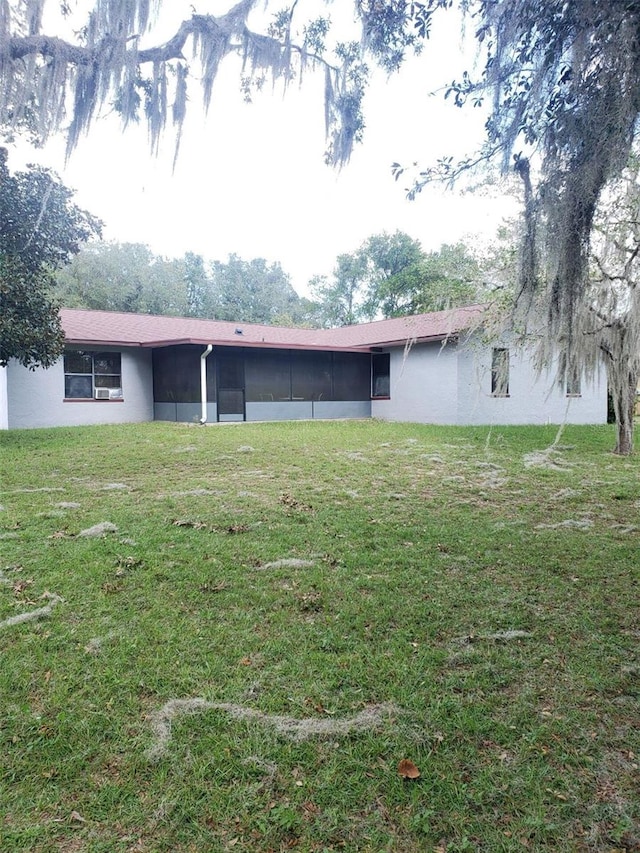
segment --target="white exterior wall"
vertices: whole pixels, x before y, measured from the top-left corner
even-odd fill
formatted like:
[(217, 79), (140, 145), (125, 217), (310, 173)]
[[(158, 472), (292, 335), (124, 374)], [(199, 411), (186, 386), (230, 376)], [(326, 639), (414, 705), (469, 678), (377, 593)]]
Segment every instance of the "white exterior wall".
[(525, 350), (510, 347), (509, 384), (509, 397), (499, 397), (491, 395), (491, 363), (493, 346), (507, 347), (507, 343), (484, 344), (477, 338), (466, 343), (430, 344), (415, 344), (406, 355), (401, 347), (391, 349), (390, 366), (390, 400), (372, 400), (372, 416), (384, 420), (459, 425), (514, 425), (559, 423), (592, 424), (607, 423), (607, 384), (604, 370), (591, 382), (582, 381), (582, 394), (578, 397), (568, 397), (554, 381), (554, 367), (545, 375), (538, 376)]
[(404, 348), (393, 348), (390, 352), (390, 400), (372, 400), (371, 413), (373, 417), (385, 420), (439, 424), (455, 424), (457, 420), (458, 361), (456, 343), (450, 343), (443, 347), (440, 343), (415, 344), (406, 355)]
[(62, 358), (49, 369), (39, 368), (32, 372), (12, 360), (7, 369), (8, 428), (32, 428), (97, 424), (140, 422), (153, 420), (153, 390), (151, 350), (128, 348), (100, 347), (101, 352), (121, 352), (123, 401), (64, 401), (64, 369)]
[[(504, 425), (527, 424), (534, 425), (570, 423), (581, 424), (601, 424), (607, 421), (607, 383), (604, 369), (590, 384), (582, 379), (581, 396), (569, 397), (555, 381), (555, 365), (546, 373), (538, 375), (525, 349), (508, 346), (508, 342), (498, 342), (487, 345), (473, 339), (459, 348), (457, 423), (461, 425), (478, 425), (489, 424)], [(499, 397), (491, 395), (491, 363), (493, 346), (509, 348), (509, 397)]]
[(0, 367), (0, 430), (4, 430), (8, 429), (8, 409), (7, 386), (7, 367)]

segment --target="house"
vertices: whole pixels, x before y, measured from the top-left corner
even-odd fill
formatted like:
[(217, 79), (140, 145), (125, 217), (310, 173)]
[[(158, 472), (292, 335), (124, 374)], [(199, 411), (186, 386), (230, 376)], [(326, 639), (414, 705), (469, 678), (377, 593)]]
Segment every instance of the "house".
[(444, 424), (606, 423), (607, 399), (605, 378), (563, 389), (554, 382), (553, 371), (538, 377), (527, 352), (504, 343), (486, 343), (479, 331), (484, 307), (477, 305), (448, 311), (379, 321), (341, 328), (316, 330), (99, 311), (61, 309), (61, 319), (67, 342), (66, 354), (52, 368), (29, 370), (13, 361), (0, 370), (0, 428), (44, 427), (162, 420), (188, 422), (261, 421), (322, 418), (366, 418)]

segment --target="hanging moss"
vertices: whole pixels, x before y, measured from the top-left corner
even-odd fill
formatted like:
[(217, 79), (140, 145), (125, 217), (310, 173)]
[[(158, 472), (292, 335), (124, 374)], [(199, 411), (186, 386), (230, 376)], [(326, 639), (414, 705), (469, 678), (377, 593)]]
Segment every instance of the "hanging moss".
[[(221, 16), (194, 14), (180, 25), (168, 42), (150, 47), (142, 47), (161, 0), (96, 0), (76, 43), (48, 36), (42, 32), (42, 14), (46, 0), (27, 0), (12, 7), (7, 0), (0, 0), (0, 122), (5, 128), (30, 125), (42, 141), (67, 122), (67, 152), (69, 156), (102, 108), (116, 106), (124, 126), (142, 117), (147, 121), (151, 149), (155, 154), (169, 119), (175, 131), (177, 155), (192, 84), (199, 80), (205, 111), (213, 100), (215, 82), (222, 64), (231, 54), (241, 58), (245, 85), (268, 76), (285, 87), (307, 67), (324, 67), (330, 85), (325, 88), (325, 112), (329, 142), (328, 159), (340, 166), (348, 160), (353, 144), (361, 137), (363, 125), (360, 109), (366, 81), (366, 66), (359, 65), (361, 49), (347, 55), (338, 53), (336, 64), (329, 63), (321, 53), (319, 41), (295, 45), (291, 33), (294, 5), (266, 35), (249, 29), (248, 19), (258, 0), (242, 0)], [(191, 63), (197, 66), (195, 73), (188, 74)]]

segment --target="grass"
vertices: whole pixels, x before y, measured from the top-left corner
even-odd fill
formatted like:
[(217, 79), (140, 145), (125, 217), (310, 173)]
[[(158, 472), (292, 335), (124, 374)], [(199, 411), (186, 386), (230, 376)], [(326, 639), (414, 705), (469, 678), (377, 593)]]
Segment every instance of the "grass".
[[(638, 696), (640, 472), (638, 460), (614, 457), (612, 428), (567, 427), (553, 460), (559, 467), (525, 466), (528, 455), (552, 445), (555, 428), (442, 428), (369, 422), (303, 423), (200, 427), (167, 424), (9, 432), (0, 435), (0, 622), (49, 605), (49, 615), (0, 628), (0, 850), (7, 851), (90, 851), (94, 853), (217, 851), (585, 851), (640, 851)], [(203, 699), (205, 706), (175, 715), (161, 749), (152, 725), (168, 701)], [(336, 731), (298, 739), (278, 727), (278, 718), (335, 721)], [(400, 760), (412, 760), (422, 775), (413, 781), (397, 773)], [(366, 726), (341, 731), (341, 725), (380, 706)], [(118, 528), (99, 537), (77, 535), (106, 520)]]

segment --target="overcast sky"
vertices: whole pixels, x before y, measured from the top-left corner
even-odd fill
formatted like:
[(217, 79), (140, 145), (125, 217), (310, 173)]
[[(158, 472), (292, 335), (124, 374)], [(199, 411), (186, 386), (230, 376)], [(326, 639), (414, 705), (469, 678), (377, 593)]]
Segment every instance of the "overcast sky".
[[(205, 118), (194, 89), (177, 167), (172, 170), (173, 142), (168, 135), (158, 158), (151, 157), (144, 128), (131, 127), (123, 133), (115, 116), (104, 116), (96, 122), (65, 168), (63, 137), (51, 141), (42, 152), (12, 151), (10, 165), (15, 169), (30, 160), (52, 166), (77, 193), (77, 202), (105, 221), (104, 239), (148, 244), (155, 253), (173, 257), (192, 250), (209, 259), (225, 260), (233, 251), (248, 260), (257, 256), (280, 262), (300, 294), (313, 274), (329, 274), (339, 253), (353, 251), (371, 234), (399, 229), (420, 240), (426, 250), (463, 239), (490, 239), (503, 216), (513, 211), (515, 201), (484, 192), (468, 194), (429, 189), (411, 203), (405, 197), (403, 180), (392, 180), (391, 162), (428, 164), (441, 154), (468, 154), (481, 139), (484, 116), (480, 110), (456, 108), (437, 92), (464, 69), (457, 30), (443, 20), (444, 29), (436, 29), (423, 54), (390, 79), (378, 73), (365, 103), (366, 127), (364, 144), (356, 147), (350, 164), (339, 173), (323, 164), (324, 145), (323, 78), (307, 74), (301, 88), (293, 84), (284, 97), (280, 88), (265, 90), (250, 106), (242, 102), (237, 69), (228, 64), (217, 82), (209, 115)], [(184, 10), (182, 0), (172, 0), (170, 8), (175, 21)]]

